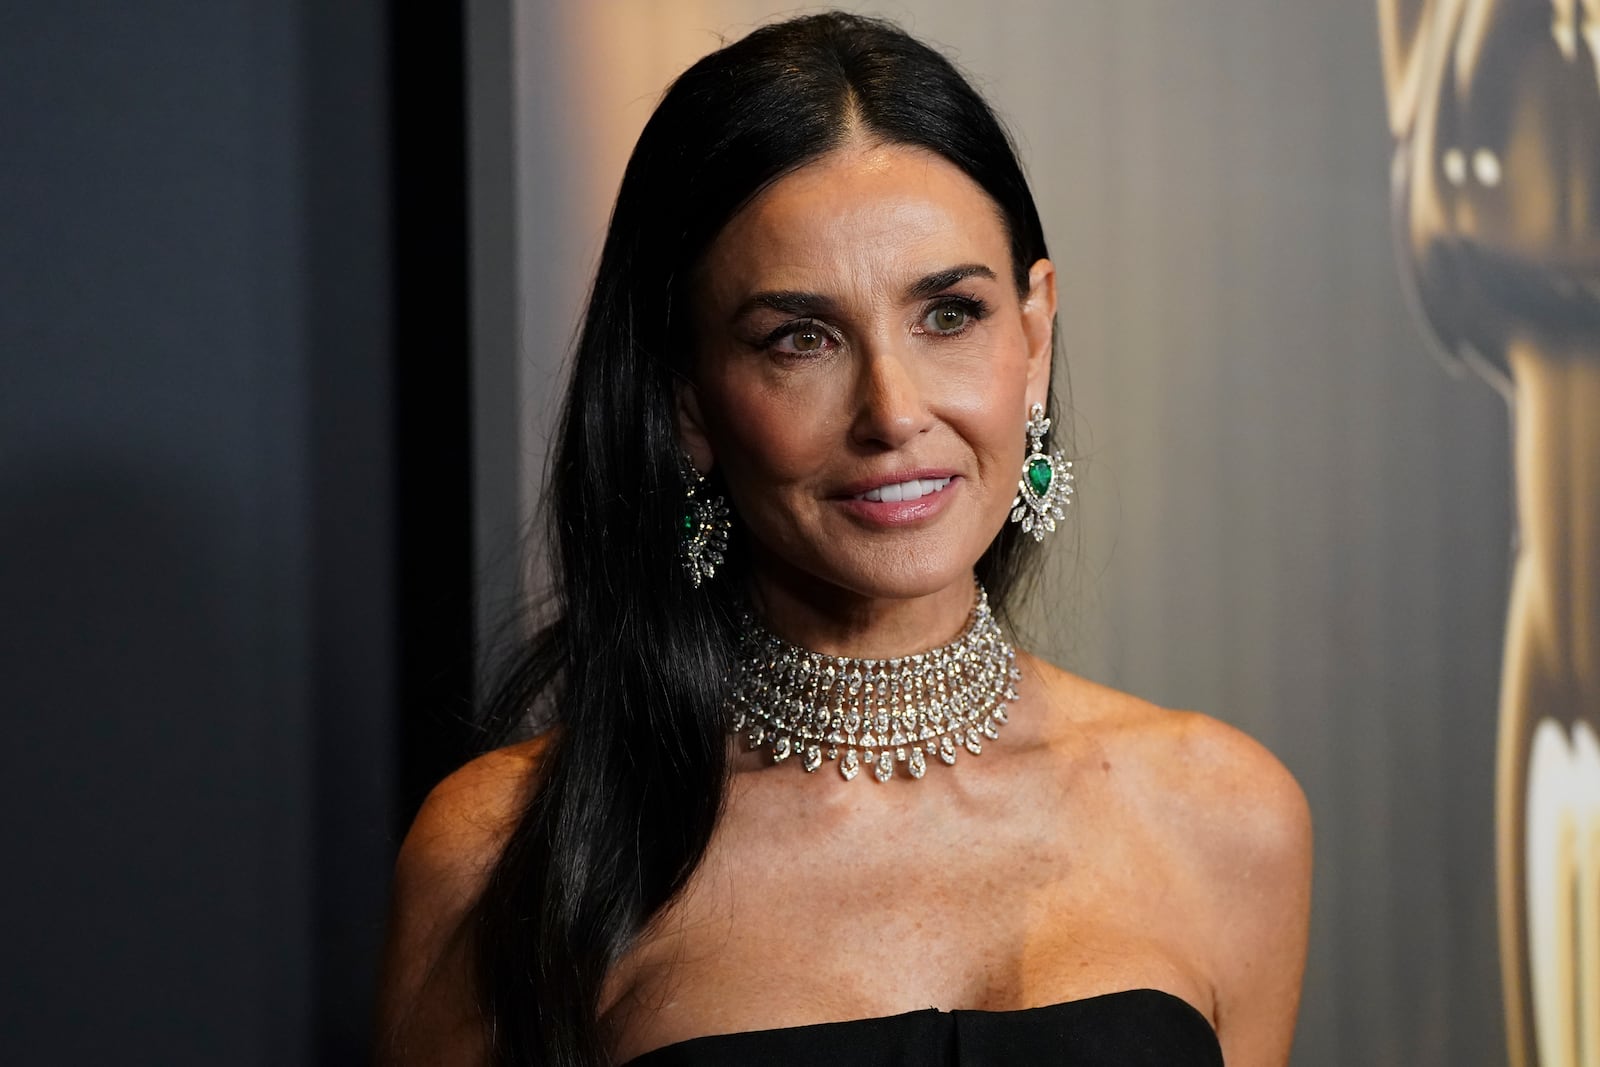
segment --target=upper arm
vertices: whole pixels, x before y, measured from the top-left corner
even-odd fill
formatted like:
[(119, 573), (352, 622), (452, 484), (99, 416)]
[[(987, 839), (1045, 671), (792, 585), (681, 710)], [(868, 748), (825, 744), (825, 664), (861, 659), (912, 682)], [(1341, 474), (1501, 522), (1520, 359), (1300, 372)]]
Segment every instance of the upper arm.
[(1229, 1067), (1280, 1067), (1288, 1063), (1304, 968), (1309, 925), (1312, 843), (1310, 812), (1302, 790), (1287, 769), (1263, 747), (1236, 729), (1202, 716), (1192, 716), (1184, 729), (1183, 760), (1200, 798), (1185, 823), (1204, 908), (1202, 935), (1214, 985), (1218, 1031)]
[(468, 916), (530, 794), (536, 757), (543, 739), (480, 756), (437, 785), (422, 805), (400, 849), (392, 884), (390, 914), (378, 996), (378, 1062), (386, 1067), (414, 1064), (481, 1064), (484, 1056), (481, 1022), (474, 989)]

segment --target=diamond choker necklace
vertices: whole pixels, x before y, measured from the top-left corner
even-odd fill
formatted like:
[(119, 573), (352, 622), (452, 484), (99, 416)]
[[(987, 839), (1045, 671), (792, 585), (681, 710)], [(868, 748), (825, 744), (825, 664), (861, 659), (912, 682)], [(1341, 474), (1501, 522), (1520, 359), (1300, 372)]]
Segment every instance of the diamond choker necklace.
[(728, 708), (734, 734), (745, 732), (751, 749), (767, 746), (775, 763), (796, 755), (807, 772), (815, 772), (825, 759), (837, 762), (843, 779), (853, 780), (864, 761), (880, 783), (890, 780), (899, 762), (914, 779), (924, 776), (929, 755), (954, 765), (959, 746), (979, 755), (985, 738), (994, 739), (1007, 720), (1007, 701), (1017, 699), (1014, 683), (1021, 679), (1013, 648), (1006, 640), (979, 585), (976, 604), (964, 631), (951, 643), (919, 654), (889, 659), (867, 659), (819, 654), (782, 640), (746, 614)]

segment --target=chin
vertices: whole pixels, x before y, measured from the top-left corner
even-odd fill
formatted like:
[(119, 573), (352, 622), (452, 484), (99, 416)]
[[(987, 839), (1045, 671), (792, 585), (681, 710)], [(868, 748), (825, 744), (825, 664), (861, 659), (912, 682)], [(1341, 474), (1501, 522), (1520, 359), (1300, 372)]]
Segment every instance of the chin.
[(953, 553), (907, 547), (886, 552), (865, 553), (858, 559), (832, 559), (815, 568), (807, 568), (812, 577), (862, 596), (877, 599), (915, 599), (940, 593), (957, 584), (971, 584), (976, 563), (982, 553)]

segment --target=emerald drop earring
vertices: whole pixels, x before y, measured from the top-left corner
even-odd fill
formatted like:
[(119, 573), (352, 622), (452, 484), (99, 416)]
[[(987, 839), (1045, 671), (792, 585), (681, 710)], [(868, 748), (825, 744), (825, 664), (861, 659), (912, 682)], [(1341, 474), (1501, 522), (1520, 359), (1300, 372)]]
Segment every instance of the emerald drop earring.
[(720, 495), (700, 493), (706, 480), (696, 469), (686, 455), (679, 453), (680, 469), (685, 483), (686, 497), (679, 538), (679, 558), (693, 587), (698, 588), (713, 575), (724, 560), (731, 523), (729, 508), (725, 499)]
[(1036, 541), (1042, 541), (1046, 531), (1055, 531), (1057, 520), (1065, 520), (1064, 510), (1073, 491), (1071, 465), (1058, 450), (1047, 452), (1044, 439), (1052, 424), (1041, 404), (1033, 404), (1025, 428), (1029, 445), (1009, 521), (1020, 522), (1023, 533), (1031, 533)]

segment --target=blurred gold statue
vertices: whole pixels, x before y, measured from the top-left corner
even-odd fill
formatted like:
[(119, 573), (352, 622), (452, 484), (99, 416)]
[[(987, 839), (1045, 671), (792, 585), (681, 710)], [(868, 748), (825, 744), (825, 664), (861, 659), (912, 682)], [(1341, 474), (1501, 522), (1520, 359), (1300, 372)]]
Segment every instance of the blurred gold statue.
[(1402, 277), (1430, 339), (1447, 361), (1473, 369), (1506, 395), (1512, 406), (1517, 532), (1500, 704), (1496, 830), (1501, 953), (1512, 1067), (1600, 1067), (1600, 583), (1600, 69), (1600, 0), (1378, 0), (1390, 127), (1395, 140), (1391, 192)]

